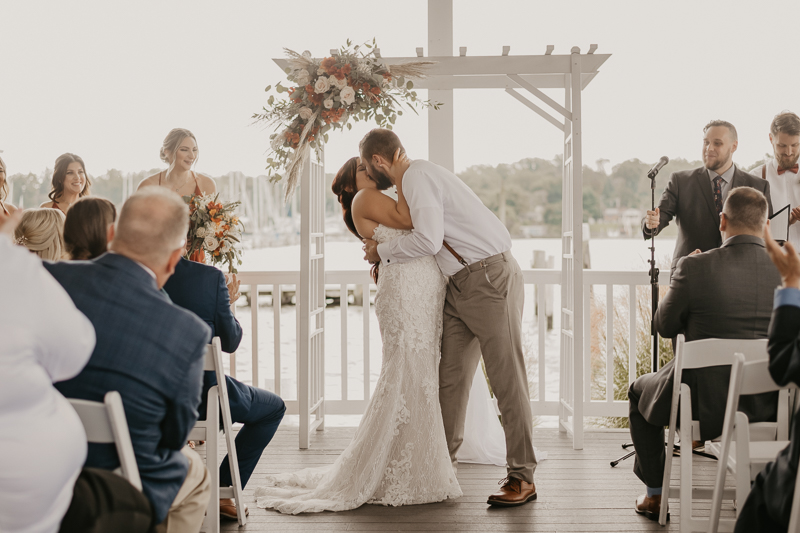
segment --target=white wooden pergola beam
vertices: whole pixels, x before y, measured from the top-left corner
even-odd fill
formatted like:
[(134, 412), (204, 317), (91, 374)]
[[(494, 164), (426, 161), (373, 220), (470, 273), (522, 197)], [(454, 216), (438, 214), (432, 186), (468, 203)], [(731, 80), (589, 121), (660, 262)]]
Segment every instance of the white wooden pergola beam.
[(567, 119), (568, 120), (572, 120), (572, 113), (537, 88), (532, 84), (515, 74), (508, 74), (508, 78), (517, 83), (521, 87), (525, 89), (544, 102)]
[[(571, 55), (548, 55), (512, 56), (435, 56), (425, 57), (424, 60), (435, 62), (426, 71), (427, 77), (432, 78), (439, 76), (506, 75), (511, 73), (524, 76), (539, 74), (571, 74)], [(597, 72), (599, 67), (609, 58), (611, 54), (581, 54), (581, 74), (593, 74)], [(384, 63), (394, 65), (419, 61), (421, 57), (395, 57), (391, 58), (381, 58)], [(289, 67), (287, 59), (280, 58), (273, 60), (284, 70)], [(564, 88), (564, 81), (562, 77), (559, 87)]]
[[(519, 84), (509, 79), (507, 75), (464, 75), (451, 77), (443, 76), (430, 76), (424, 79), (414, 79), (414, 85), (416, 89), (431, 89), (435, 90), (446, 89), (496, 89), (519, 88)], [(542, 89), (564, 89), (564, 74), (541, 74), (539, 75), (521, 75), (520, 77), (533, 86)], [(582, 82), (584, 86), (597, 74), (582, 74)]]
[(528, 99), (518, 93), (515, 89), (510, 88), (505, 91), (529, 108), (562, 131), (563, 132), (565, 128), (564, 124), (560, 122)]

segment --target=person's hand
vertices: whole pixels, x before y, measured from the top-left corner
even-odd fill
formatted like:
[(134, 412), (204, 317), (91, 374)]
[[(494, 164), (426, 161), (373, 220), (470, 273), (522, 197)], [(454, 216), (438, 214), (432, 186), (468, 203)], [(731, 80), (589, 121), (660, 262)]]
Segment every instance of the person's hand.
[(786, 241), (782, 247), (773, 239), (767, 225), (764, 232), (764, 239), (768, 255), (777, 268), (781, 276), (784, 287), (789, 287), (800, 288), (800, 257), (790, 242)]
[(14, 232), (20, 221), (22, 217), (22, 211), (21, 209), (10, 215), (5, 215), (0, 212), (0, 234), (4, 234), (13, 239)]
[(655, 211), (648, 210), (646, 218), (646, 227), (651, 230), (659, 227), (660, 221), (660, 208), (656, 208)]
[(362, 249), (365, 253), (364, 259), (370, 263), (373, 264), (380, 262), (380, 257), (377, 251), (377, 247), (378, 243), (376, 241), (369, 239), (364, 239), (363, 241), (364, 245)]
[(696, 249), (687, 255), (692, 256), (697, 254), (702, 253), (700, 249)]
[(798, 206), (791, 210), (790, 215), (790, 226), (799, 220), (800, 220), (800, 206)]
[(230, 303), (232, 304), (238, 300), (241, 295), (239, 291), (240, 283), (236, 274), (225, 274), (225, 279), (227, 287), (229, 293)]
[(396, 185), (401, 184), (404, 172), (400, 167), (401, 164), (409, 162), (406, 154), (402, 152), (401, 148), (397, 148), (393, 156), (392, 164), (388, 166), (383, 163), (379, 164), (379, 168), (388, 176), (389, 176)]

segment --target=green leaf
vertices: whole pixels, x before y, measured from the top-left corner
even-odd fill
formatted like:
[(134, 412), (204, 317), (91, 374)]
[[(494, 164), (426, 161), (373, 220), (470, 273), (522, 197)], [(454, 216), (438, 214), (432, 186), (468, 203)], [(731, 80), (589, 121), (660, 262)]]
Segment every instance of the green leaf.
[(265, 88), (265, 92), (267, 92), (271, 89), (271, 85), (269, 85)]
[(328, 143), (329, 139), (329, 138), (328, 134), (323, 134), (323, 138), (325, 143)]
[(413, 87), (414, 86), (412, 81), (410, 80), (409, 80), (406, 85), (406, 88), (409, 90), (411, 90)]
[(392, 126), (389, 124), (387, 124), (386, 127), (386, 129), (391, 130), (392, 130)]
[(350, 130), (352, 129), (352, 124), (348, 122), (347, 125), (347, 129)]
[(273, 105), (274, 101), (274, 95), (270, 95), (269, 100), (268, 98), (268, 103), (269, 105)]

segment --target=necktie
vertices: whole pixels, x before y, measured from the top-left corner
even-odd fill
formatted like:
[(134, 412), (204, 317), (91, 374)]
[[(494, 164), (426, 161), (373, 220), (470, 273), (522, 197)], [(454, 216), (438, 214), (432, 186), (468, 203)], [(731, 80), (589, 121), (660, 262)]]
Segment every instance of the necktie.
[(722, 212), (722, 196), (721, 185), (723, 180), (721, 176), (717, 176), (713, 181), (714, 188), (713, 189), (715, 206), (717, 211), (718, 215)]
[(791, 167), (785, 168), (778, 167), (777, 171), (778, 175), (782, 175), (784, 172), (789, 171), (793, 173), (797, 174), (799, 169), (800, 169), (800, 165), (799, 164), (795, 164), (795, 165)]

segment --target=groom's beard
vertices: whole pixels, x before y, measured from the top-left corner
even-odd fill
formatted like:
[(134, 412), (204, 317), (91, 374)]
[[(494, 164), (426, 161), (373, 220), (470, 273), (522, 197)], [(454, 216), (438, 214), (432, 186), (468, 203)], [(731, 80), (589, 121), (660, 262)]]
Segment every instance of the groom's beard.
[(377, 185), (378, 190), (384, 190), (388, 189), (393, 186), (391, 179), (383, 172), (377, 168), (370, 164), (369, 171), (369, 176)]

